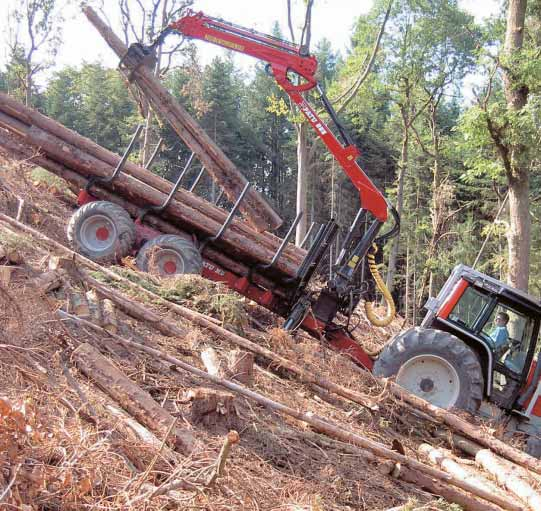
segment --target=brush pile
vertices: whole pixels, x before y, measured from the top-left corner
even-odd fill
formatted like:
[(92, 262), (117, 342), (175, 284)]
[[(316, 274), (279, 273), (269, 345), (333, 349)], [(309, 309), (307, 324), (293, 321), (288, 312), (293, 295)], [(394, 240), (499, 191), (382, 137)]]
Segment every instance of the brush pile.
[[(346, 359), (299, 331), (292, 337), (278, 328), (279, 321), (268, 312), (217, 285), (195, 277), (159, 280), (129, 267), (102, 267), (66, 250), (65, 227), (76, 199), (67, 185), (34, 166), (6, 159), (0, 163), (0, 373), (3, 383), (0, 399), (0, 505), (4, 509), (44, 510), (97, 509), (327, 510), (450, 509), (495, 510), (539, 509), (540, 463), (494, 437), (490, 426), (427, 406), (388, 382), (378, 381)], [(386, 339), (363, 322), (359, 342), (381, 344)], [(384, 332), (386, 338), (401, 329), (398, 321)], [(469, 441), (456, 435), (459, 430)]]

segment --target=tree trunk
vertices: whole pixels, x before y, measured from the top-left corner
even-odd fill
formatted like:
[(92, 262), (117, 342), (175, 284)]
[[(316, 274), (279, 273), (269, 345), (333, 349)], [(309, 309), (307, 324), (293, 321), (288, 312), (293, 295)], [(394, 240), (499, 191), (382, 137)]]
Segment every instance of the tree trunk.
[(298, 224), (296, 230), (296, 246), (300, 247), (307, 231), (308, 219), (308, 211), (307, 207), (308, 203), (308, 175), (309, 159), (308, 155), (309, 151), (307, 137), (307, 131), (308, 127), (306, 123), (301, 123), (297, 129), (297, 165), (298, 163), (297, 180), (296, 207), (296, 214), (304, 213)]
[[(409, 127), (406, 125), (406, 121), (404, 121), (402, 138), (401, 155), (399, 166), (396, 206), (396, 210), (399, 217), (402, 217), (404, 197), (404, 185), (408, 162)], [(392, 241), (392, 245), (390, 253), (386, 281), (386, 285), (390, 292), (392, 292), (394, 288), (394, 278), (395, 274), (399, 249), (400, 235), (399, 233)]]
[[(518, 142), (510, 146), (510, 168), (508, 172), (510, 219), (510, 227), (508, 236), (509, 244), (509, 261), (508, 280), (509, 284), (524, 291), (528, 291), (531, 232), (531, 224), (529, 212), (529, 174), (523, 154), (525, 150), (524, 146)], [(520, 81), (519, 74), (514, 72), (515, 62), (519, 57), (523, 44), (525, 28), (525, 19), (527, 4), (527, 0), (509, 0), (507, 15), (507, 21), (504, 51), (510, 61), (503, 71), (504, 90), (508, 109), (513, 112), (518, 112), (526, 106), (528, 99), (528, 87)]]

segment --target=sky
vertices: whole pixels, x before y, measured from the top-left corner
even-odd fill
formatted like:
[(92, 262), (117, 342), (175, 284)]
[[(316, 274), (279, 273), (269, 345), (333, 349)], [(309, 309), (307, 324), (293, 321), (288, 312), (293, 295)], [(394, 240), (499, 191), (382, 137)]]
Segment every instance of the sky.
[[(69, 3), (63, 10), (63, 15), (66, 20), (63, 31), (64, 44), (60, 47), (56, 60), (56, 67), (60, 68), (66, 65), (79, 65), (83, 62), (99, 62), (111, 67), (116, 67), (118, 60), (81, 13), (76, 0), (57, 0)], [(284, 34), (288, 34), (286, 0), (195, 0), (194, 9), (261, 32), (270, 33), (275, 21), (279, 22)], [(312, 47), (322, 38), (329, 39), (334, 49), (345, 55), (348, 48), (351, 29), (357, 16), (367, 13), (372, 5), (372, 0), (315, 0), (313, 9), (312, 32)], [(459, 0), (460, 5), (475, 16), (478, 20), (497, 12), (501, 2), (497, 0)], [(7, 57), (5, 39), (7, 35), (6, 24), (8, 10), (22, 0), (0, 0), (0, 68)], [(207, 43), (196, 42), (203, 63), (208, 63), (216, 55), (224, 54), (224, 50)], [(254, 60), (249, 57), (238, 55), (234, 59), (242, 69), (249, 72), (253, 67)], [(303, 9), (301, 0), (292, 0), (293, 5), (297, 8), (294, 12), (294, 18), (299, 25), (303, 20)], [(104, 0), (106, 5), (113, 6), (117, 2), (113, 0)], [(111, 9), (111, 23), (116, 22)]]

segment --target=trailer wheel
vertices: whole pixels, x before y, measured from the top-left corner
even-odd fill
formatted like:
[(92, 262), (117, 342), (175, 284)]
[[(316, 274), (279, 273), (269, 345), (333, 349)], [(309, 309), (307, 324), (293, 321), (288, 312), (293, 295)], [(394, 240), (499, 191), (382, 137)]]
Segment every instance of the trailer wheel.
[(374, 366), (373, 372), (377, 376), (389, 377), (396, 376), (396, 382), (414, 394), (439, 407), (447, 409), (455, 407), (475, 414), (481, 404), (484, 383), (481, 365), (474, 351), (461, 340), (449, 333), (433, 329), (413, 328), (400, 334), (384, 348)]
[(180, 274), (201, 274), (203, 265), (202, 257), (199, 251), (192, 242), (176, 235), (161, 235), (145, 243), (139, 252), (136, 258), (136, 263), (139, 269), (143, 271), (152, 273), (167, 277)]
[(136, 234), (135, 225), (129, 214), (122, 207), (107, 201), (96, 201), (87, 204), (78, 209), (72, 216), (67, 226), (67, 236), (73, 250), (85, 256), (94, 261), (102, 263), (112, 262), (129, 254), (136, 240)]

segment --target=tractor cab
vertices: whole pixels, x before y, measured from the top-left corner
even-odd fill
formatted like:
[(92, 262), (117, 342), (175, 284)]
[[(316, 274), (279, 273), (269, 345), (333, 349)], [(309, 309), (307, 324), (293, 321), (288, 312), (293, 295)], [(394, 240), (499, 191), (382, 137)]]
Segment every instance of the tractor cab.
[(534, 380), (532, 372), (539, 347), (538, 337), (541, 314), (541, 303), (537, 298), (515, 289), (495, 279), (463, 265), (458, 265), (436, 298), (430, 299), (425, 306), (428, 312), (421, 326), (425, 328), (437, 328), (455, 335), (472, 348), (480, 360), (483, 372), (485, 397), (507, 410), (524, 408), (525, 396), (530, 398), (539, 381), (539, 373)]
[(541, 313), (541, 303), (538, 299), (464, 265), (457, 265), (437, 296), (428, 300), (425, 307), (428, 311), (420, 326), (402, 332), (386, 345), (375, 362), (373, 371), (377, 376), (396, 377), (397, 383), (430, 402), (443, 408), (457, 408), (477, 413), (482, 404), (499, 412), (512, 412), (517, 419), (532, 426), (536, 436), (541, 430), (541, 364), (537, 365), (537, 355), (541, 347), (539, 336)]

